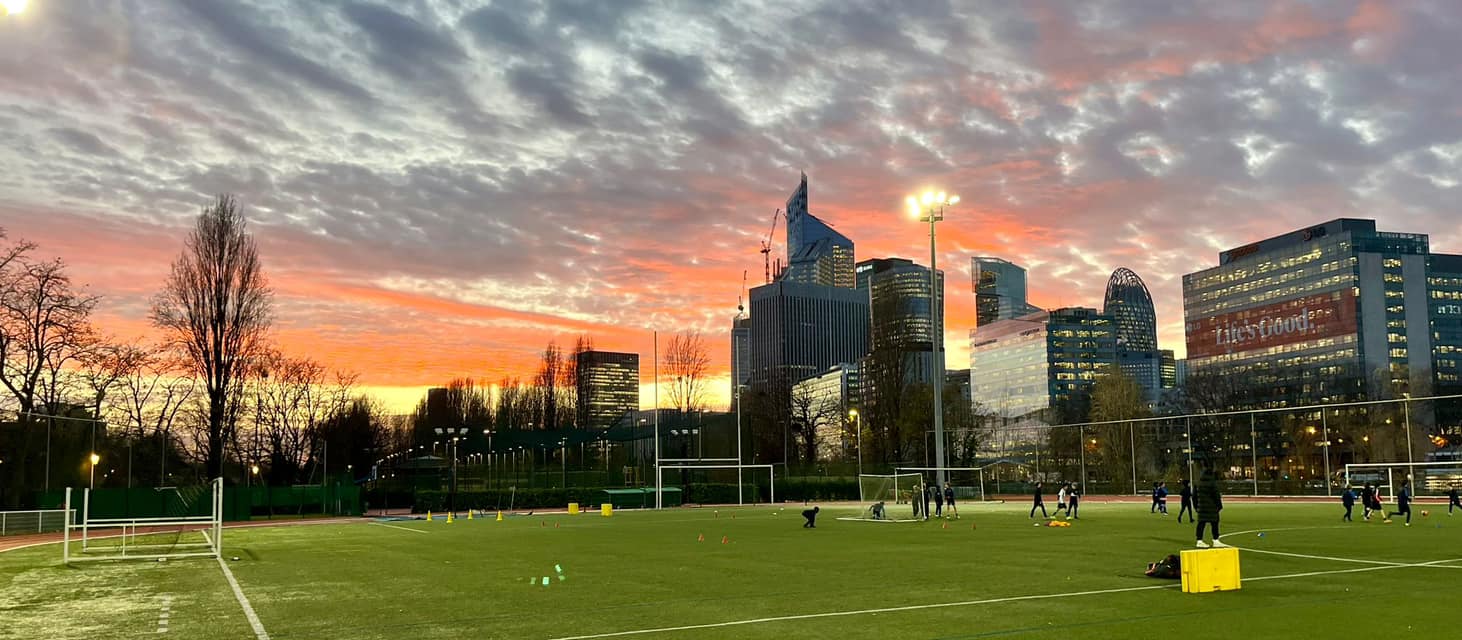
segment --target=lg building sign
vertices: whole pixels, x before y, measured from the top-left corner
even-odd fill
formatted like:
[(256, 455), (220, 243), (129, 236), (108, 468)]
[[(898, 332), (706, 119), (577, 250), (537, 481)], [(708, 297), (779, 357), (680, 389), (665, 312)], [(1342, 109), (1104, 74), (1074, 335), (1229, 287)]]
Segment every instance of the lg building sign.
[(1214, 316), (1187, 323), (1185, 329), (1189, 358), (1199, 358), (1265, 349), (1299, 342), (1343, 335), (1357, 331), (1356, 307), (1354, 295), (1348, 291), (1310, 296), (1247, 310)]

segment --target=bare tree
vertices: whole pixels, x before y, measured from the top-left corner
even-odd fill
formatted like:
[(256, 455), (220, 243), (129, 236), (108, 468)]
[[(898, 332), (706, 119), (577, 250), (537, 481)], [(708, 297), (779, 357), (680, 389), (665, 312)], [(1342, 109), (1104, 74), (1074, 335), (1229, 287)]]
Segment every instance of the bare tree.
[(6, 273), (3, 294), (0, 298), (0, 382), (11, 394), (22, 412), (33, 413), (44, 404), (49, 409), (58, 409), (66, 396), (65, 372), (85, 354), (92, 341), (89, 316), (98, 298), (76, 291), (60, 260), (32, 263), (21, 260), (15, 270)]
[(147, 438), (155, 439), (157, 446), (145, 460), (155, 455), (158, 468), (158, 481), (160, 486), (167, 484), (167, 463), (173, 453), (172, 438), (179, 411), (192, 400), (195, 379), (185, 374), (180, 363), (167, 357), (162, 347), (141, 347), (142, 352), (136, 367), (129, 370), (118, 382), (119, 391), (113, 394), (110, 404), (113, 424), (120, 424), (129, 441)]
[(705, 408), (707, 388), (707, 371), (710, 361), (708, 349), (700, 333), (696, 331), (679, 333), (673, 336), (667, 348), (664, 360), (666, 371), (670, 378), (668, 394), (670, 400), (677, 410), (689, 414)]
[(551, 430), (558, 429), (561, 417), (562, 385), (564, 374), (564, 360), (562, 352), (555, 342), (550, 341), (542, 355), (540, 367), (534, 379), (534, 387), (541, 400), (541, 414), (538, 422), (542, 429)]
[(330, 373), (325, 366), (309, 358), (292, 358), (276, 355), (266, 360), (267, 376), (261, 376), (256, 393), (256, 429), (251, 443), (249, 437), (239, 438), (231, 443), (241, 459), (248, 458), (252, 461), (267, 460), (269, 480), (279, 483), (303, 482), (309, 479), (303, 474), (308, 460), (322, 458), (319, 441), (319, 428), (324, 421), (344, 410), (352, 399), (355, 376), (341, 373)]
[(233, 439), (246, 373), (252, 358), (263, 353), (271, 316), (271, 297), (254, 240), (247, 230), (243, 213), (233, 196), (222, 195), (201, 213), (180, 257), (172, 264), (172, 271), (161, 293), (154, 299), (151, 316), (155, 326), (164, 329), (170, 342), (186, 352), (192, 374), (201, 379), (207, 404), (204, 463), (208, 477), (221, 476), (226, 444)]
[(829, 443), (820, 442), (819, 433), (829, 428), (841, 424), (843, 415), (840, 405), (831, 393), (813, 391), (807, 386), (794, 386), (791, 395), (791, 425), (797, 439), (798, 455), (804, 463), (815, 463), (819, 457), (819, 445), (827, 446)]

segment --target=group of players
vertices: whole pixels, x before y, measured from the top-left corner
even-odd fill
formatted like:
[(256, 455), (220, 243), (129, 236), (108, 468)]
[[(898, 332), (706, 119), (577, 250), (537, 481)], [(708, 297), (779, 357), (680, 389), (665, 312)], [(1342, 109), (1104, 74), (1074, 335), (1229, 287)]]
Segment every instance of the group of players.
[(932, 517), (944, 517), (946, 504), (951, 517), (957, 519), (958, 513), (955, 501), (955, 493), (950, 483), (946, 482), (942, 489), (936, 484), (918, 484), (913, 487), (910, 493), (910, 501), (913, 507), (913, 514), (915, 519), (928, 520), (931, 515), (930, 506), (932, 500), (933, 505)]
[[(1404, 480), (1396, 496), (1397, 510), (1389, 513), (1384, 510), (1380, 489), (1367, 481), (1358, 496), (1353, 487), (1348, 487), (1342, 497), (1342, 504), (1346, 510), (1341, 521), (1352, 522), (1352, 513), (1356, 500), (1360, 498), (1363, 508), (1363, 519), (1369, 521), (1373, 514), (1380, 514), (1383, 522), (1389, 523), (1392, 517), (1405, 515), (1405, 526), (1410, 526), (1412, 515), (1411, 505), (1413, 498), (1410, 480)], [(1459, 488), (1454, 483), (1449, 489), (1448, 515), (1452, 516), (1454, 509), (1462, 509), (1462, 498), (1459, 498)]]
[[(1081, 493), (1079, 485), (1065, 481), (1061, 486), (1057, 495), (1058, 500), (1056, 510), (1058, 514), (1063, 511), (1068, 518), (1079, 519), (1079, 507), (1081, 499)], [(1038, 481), (1034, 487), (1033, 502), (1029, 517), (1034, 518), (1035, 510), (1040, 509), (1043, 518), (1049, 518), (1044, 503), (1044, 484)]]

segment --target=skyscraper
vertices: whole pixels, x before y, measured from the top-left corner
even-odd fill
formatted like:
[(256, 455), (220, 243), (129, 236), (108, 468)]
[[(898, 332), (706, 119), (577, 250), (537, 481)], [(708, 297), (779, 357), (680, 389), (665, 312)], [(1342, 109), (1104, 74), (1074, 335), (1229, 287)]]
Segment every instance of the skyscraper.
[(577, 354), (578, 379), (578, 420), (580, 428), (603, 429), (612, 426), (625, 415), (639, 409), (639, 354), (590, 350)]
[(786, 206), (787, 252), (787, 267), (780, 278), (785, 281), (848, 288), (854, 288), (854, 243), (809, 212), (807, 176), (803, 172), (799, 185), (788, 200)]
[(868, 352), (869, 315), (867, 297), (854, 289), (781, 280), (751, 289), (751, 350), (749, 377), (751, 383), (768, 382), (787, 385), (840, 363), (855, 362)]
[(750, 358), (751, 318), (735, 318), (733, 322), (731, 334), (731, 385), (729, 397), (734, 411), (737, 397), (737, 390), (738, 386), (747, 384), (749, 380), (751, 362)]
[[(943, 323), (944, 277), (942, 271), (936, 272), (937, 294), (931, 307), (929, 268), (898, 257), (860, 261), (855, 269), (857, 289), (868, 297), (870, 317), (870, 349), (899, 349), (909, 354), (906, 371), (910, 374), (908, 382), (932, 383), (932, 343), (938, 344), (943, 351)], [(931, 308), (940, 310), (938, 327), (933, 327)]]
[(976, 296), (977, 327), (998, 321), (1011, 319), (1040, 311), (1027, 303), (1027, 274), (1024, 268), (999, 258), (989, 257), (973, 257), (972, 262), (972, 289)]
[(1117, 363), (1124, 373), (1135, 380), (1147, 395), (1150, 401), (1155, 400), (1163, 385), (1162, 356), (1158, 349), (1155, 312), (1150, 293), (1139, 276), (1125, 267), (1113, 271), (1106, 289), (1103, 313), (1113, 318), (1116, 336)]

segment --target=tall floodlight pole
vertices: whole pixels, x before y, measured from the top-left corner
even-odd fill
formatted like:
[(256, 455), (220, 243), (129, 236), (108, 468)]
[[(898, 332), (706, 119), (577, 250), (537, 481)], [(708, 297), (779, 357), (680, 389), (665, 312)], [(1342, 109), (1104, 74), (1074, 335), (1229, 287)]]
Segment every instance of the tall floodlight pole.
[(738, 461), (737, 463), (738, 505), (744, 504), (743, 493), (743, 471), (741, 465), (745, 464), (742, 455), (742, 429), (741, 394), (743, 385), (734, 380), (736, 392), (737, 446)]
[(860, 415), (856, 408), (849, 410), (849, 416), (853, 419), (856, 437), (857, 449), (857, 464), (858, 476), (862, 475), (861, 437), (861, 430)]
[(652, 335), (653, 345), (652, 356), (654, 361), (652, 367), (654, 378), (653, 392), (654, 434), (654, 451), (655, 495), (655, 506), (657, 510), (663, 508), (660, 466), (661, 455), (660, 446), (659, 417), (658, 390), (659, 381), (658, 370), (658, 332), (654, 331)]
[(920, 197), (909, 196), (907, 201), (911, 215), (929, 223), (930, 250), (931, 380), (933, 396), (936, 480), (938, 486), (944, 486), (946, 479), (942, 406), (942, 393), (944, 385), (943, 365), (941, 355), (941, 348), (943, 340), (942, 326), (940, 321), (942, 301), (938, 287), (936, 247), (936, 222), (943, 220), (945, 209), (959, 203), (959, 196), (940, 192), (927, 191)]

